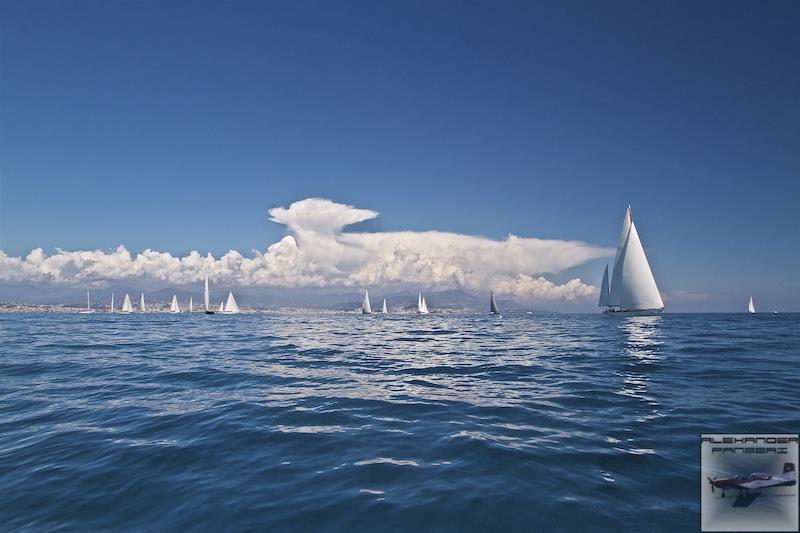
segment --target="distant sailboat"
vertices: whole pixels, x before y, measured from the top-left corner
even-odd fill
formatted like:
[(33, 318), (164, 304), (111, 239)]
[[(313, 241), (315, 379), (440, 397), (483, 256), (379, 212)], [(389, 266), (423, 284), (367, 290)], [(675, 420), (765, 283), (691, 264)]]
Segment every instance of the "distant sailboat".
[(124, 300), (121, 312), (124, 313), (131, 313), (133, 310), (130, 298), (128, 294), (126, 294)]
[(179, 313), (181, 312), (180, 308), (178, 304), (177, 297), (178, 296), (174, 295), (170, 306), (170, 313)]
[(498, 314), (500, 314), (496, 301), (494, 297), (493, 291), (491, 291), (490, 294), (490, 314), (500, 315)]
[(115, 312), (114, 305), (114, 295), (113, 292), (111, 296), (110, 313), (114, 313)]
[(139, 306), (140, 308), (140, 312), (146, 312), (146, 309), (144, 297), (143, 293), (142, 293), (140, 298), (140, 302)]
[(192, 313), (193, 311), (193, 300), (191, 296), (190, 295), (189, 308), (188, 306), (189, 313)]
[(606, 308), (604, 312), (609, 313), (623, 313), (646, 314), (658, 313), (663, 311), (664, 305), (648, 262), (636, 227), (632, 217), (632, 209), (628, 206), (623, 224), (611, 279), (609, 284), (607, 264), (604, 273), (598, 305)]
[(421, 314), (428, 314), (429, 312), (427, 304), (424, 297), (419, 292), (418, 299), (418, 313)]
[(204, 293), (204, 304), (205, 314), (214, 314), (214, 311), (210, 307), (210, 293), (209, 288), (208, 277), (206, 274), (205, 278)]
[(753, 300), (752, 295), (749, 299), (748, 306), (748, 313), (750, 313), (752, 314), (756, 312), (755, 309)]
[(370, 314), (372, 313), (371, 306), (368, 293), (368, 290), (365, 290), (365, 294), (364, 298), (362, 302), (362, 314)]
[(388, 311), (386, 299), (384, 298), (383, 300), (381, 313), (384, 314), (388, 314)]
[(90, 307), (89, 290), (87, 290), (87, 305), (86, 309), (79, 312), (81, 314), (90, 314), (96, 312)]
[(229, 294), (223, 312), (226, 314), (238, 314), (240, 311), (233, 295), (229, 290)]
[(224, 302), (220, 302), (218, 309), (218, 312), (223, 313), (225, 309), (224, 304)]

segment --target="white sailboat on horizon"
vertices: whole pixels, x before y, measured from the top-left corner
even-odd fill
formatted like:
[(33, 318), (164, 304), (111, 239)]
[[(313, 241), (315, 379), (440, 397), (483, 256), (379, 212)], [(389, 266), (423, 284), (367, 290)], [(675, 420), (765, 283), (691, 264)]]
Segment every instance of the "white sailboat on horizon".
[(110, 313), (114, 313), (115, 312), (114, 307), (114, 293), (111, 294)]
[(240, 313), (240, 311), (236, 301), (231, 290), (229, 294), (225, 305), (223, 311), (226, 314), (236, 314)]
[(362, 302), (362, 314), (371, 314), (372, 312), (371, 306), (368, 293), (368, 290), (365, 290), (365, 294), (364, 298)]
[(754, 305), (753, 298), (752, 295), (749, 299), (748, 304), (748, 313), (752, 314), (756, 313), (755, 307)]
[(421, 314), (428, 314), (429, 310), (425, 299), (420, 292), (418, 295), (418, 313)]
[(79, 314), (91, 314), (96, 312), (90, 307), (89, 290), (87, 290), (87, 306), (85, 310), (83, 310), (79, 311)]
[(174, 313), (173, 314), (182, 312), (181, 311), (177, 300), (177, 295), (173, 295), (173, 298), (171, 302), (170, 309), (170, 313)]
[(190, 300), (188, 306), (188, 312), (191, 313), (193, 312), (193, 299), (190, 295)]
[(605, 267), (598, 305), (606, 308), (603, 312), (612, 314), (617, 313), (646, 314), (660, 313), (665, 308), (649, 264), (635, 224), (633, 220), (631, 207), (628, 206), (623, 223), (610, 283), (608, 275), (608, 265)]
[(142, 292), (140, 299), (139, 308), (140, 306), (140, 312), (144, 313), (146, 310), (145, 302), (143, 293)]
[(206, 274), (205, 278), (204, 291), (204, 309), (205, 314), (214, 314), (214, 311), (210, 307), (210, 293), (208, 280), (208, 276)]
[(129, 296), (130, 295), (126, 293), (123, 304), (121, 312), (127, 314), (132, 313), (133, 310), (131, 301)]
[(384, 298), (383, 300), (381, 313), (384, 314), (388, 314), (388, 311), (386, 299)]

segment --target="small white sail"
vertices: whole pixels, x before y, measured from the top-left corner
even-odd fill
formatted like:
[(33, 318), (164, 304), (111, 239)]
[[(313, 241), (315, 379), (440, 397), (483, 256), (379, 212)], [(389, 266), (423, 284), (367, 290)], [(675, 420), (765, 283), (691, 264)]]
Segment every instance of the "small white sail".
[(388, 314), (388, 311), (386, 299), (384, 297), (382, 305), (382, 309), (381, 313), (384, 314)]
[(204, 295), (204, 307), (205, 311), (209, 311), (210, 309), (210, 293), (209, 288), (208, 277), (206, 274), (205, 278)]
[(190, 298), (188, 310), (191, 314), (193, 311), (193, 299), (190, 295)]
[(493, 314), (500, 314), (496, 301), (494, 297), (493, 291), (491, 291), (490, 294), (490, 313)]
[(111, 296), (110, 313), (114, 313), (115, 312), (114, 307), (114, 295), (113, 292)]
[(755, 309), (753, 300), (752, 295), (749, 299), (748, 306), (748, 312), (751, 313), (751, 314), (756, 312)]
[(128, 294), (126, 294), (124, 300), (122, 308), (122, 312), (125, 313), (130, 313), (133, 311), (132, 304), (130, 298)]
[(218, 312), (223, 313), (225, 308), (224, 307), (224, 302), (220, 302), (218, 309)]
[(170, 312), (173, 313), (179, 313), (181, 312), (180, 308), (178, 304), (177, 297), (178, 296), (174, 295), (170, 306)]
[(365, 290), (365, 294), (364, 298), (362, 302), (362, 313), (365, 314), (370, 314), (372, 313), (371, 306), (368, 293), (368, 290)]
[(641, 242), (629, 207), (622, 227), (628, 229), (626, 237), (618, 254), (618, 258), (613, 270), (610, 286), (608, 305), (617, 307), (622, 311), (662, 310), (664, 306)]
[(140, 312), (146, 312), (146, 309), (144, 297), (143, 293), (142, 293), (140, 298), (140, 302), (139, 306), (140, 308)]
[(603, 307), (609, 305), (609, 286), (608, 269), (608, 265), (606, 265), (604, 271), (601, 285), (600, 290), (600, 294), (598, 306)]
[(423, 310), (419, 311), (423, 314), (427, 314), (430, 312), (429, 311), (424, 295), (422, 298), (421, 309)]
[(229, 314), (236, 314), (240, 312), (236, 301), (231, 291), (229, 293), (224, 309), (224, 313)]

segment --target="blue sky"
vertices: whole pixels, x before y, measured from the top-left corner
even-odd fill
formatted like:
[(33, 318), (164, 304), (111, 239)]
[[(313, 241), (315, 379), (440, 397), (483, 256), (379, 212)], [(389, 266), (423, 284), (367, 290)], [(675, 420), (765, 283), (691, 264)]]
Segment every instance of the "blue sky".
[[(382, 213), (360, 227), (369, 231), (440, 230), (503, 239), (507, 234), (552, 239), (575, 239), (602, 246), (615, 246), (625, 205), (631, 203), (661, 290), (711, 294), (707, 307), (735, 306), (752, 292), (774, 307), (800, 309), (800, 231), (796, 213), (800, 190), (800, 70), (798, 66), (800, 6), (797, 2), (611, 3), (589, 2), (5, 2), (0, 8), (1, 74), (0, 103), (0, 249), (15, 257), (33, 249), (153, 248), (175, 254), (261, 250), (280, 239), (286, 228), (268, 221), (266, 210), (316, 195)], [(603, 261), (591, 261), (555, 279), (575, 277), (598, 285)]]

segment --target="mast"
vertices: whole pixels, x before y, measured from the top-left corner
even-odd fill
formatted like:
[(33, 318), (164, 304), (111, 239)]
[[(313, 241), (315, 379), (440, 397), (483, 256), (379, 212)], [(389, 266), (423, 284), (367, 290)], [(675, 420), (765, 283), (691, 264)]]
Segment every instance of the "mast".
[(87, 290), (87, 311), (91, 309), (90, 307), (89, 290)]

